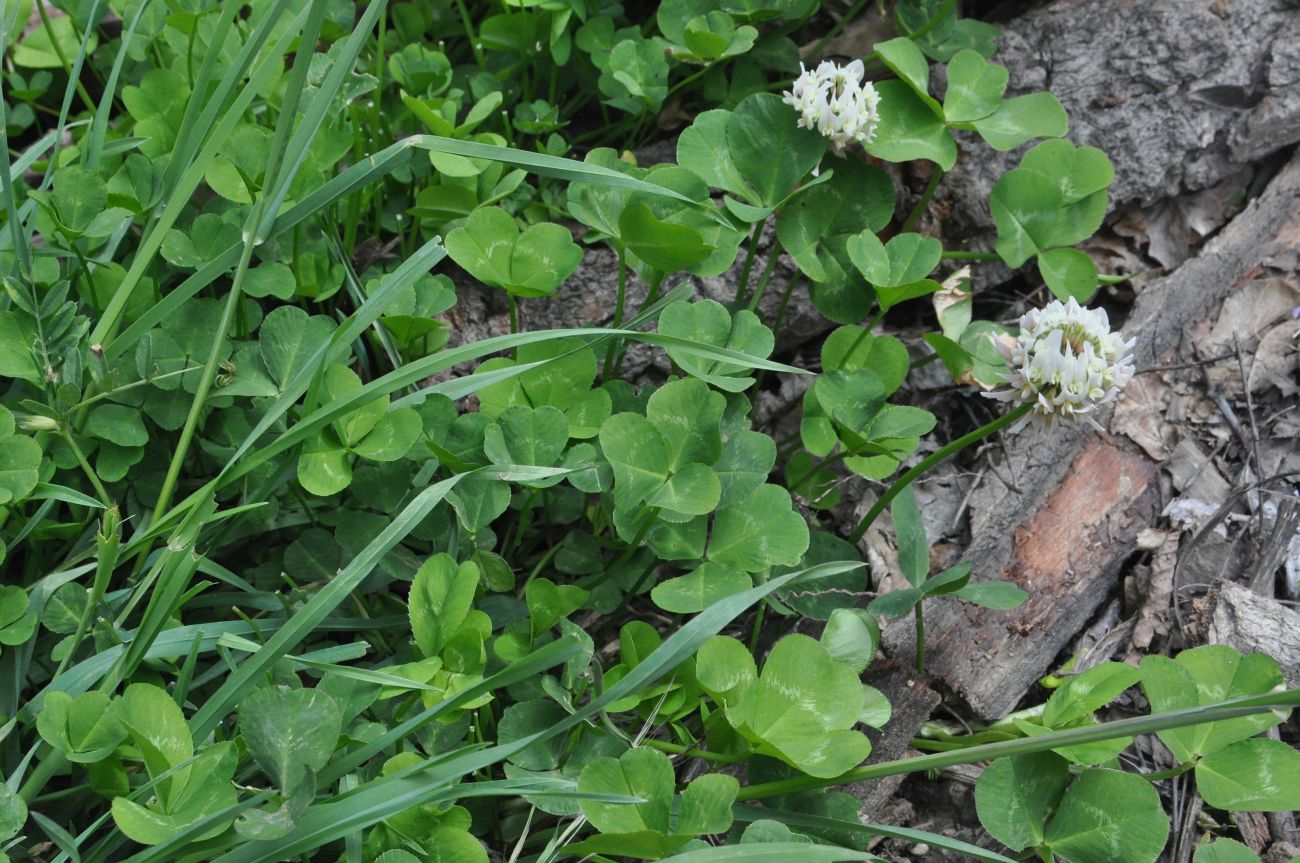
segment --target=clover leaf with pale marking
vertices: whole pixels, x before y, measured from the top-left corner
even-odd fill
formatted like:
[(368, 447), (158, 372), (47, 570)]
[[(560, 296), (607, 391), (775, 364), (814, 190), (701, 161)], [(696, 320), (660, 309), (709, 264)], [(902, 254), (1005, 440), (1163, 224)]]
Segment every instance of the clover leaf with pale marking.
[(505, 210), (498, 207), (482, 207), (470, 214), (463, 224), (448, 234), (445, 243), (449, 256), (472, 276), (482, 282), (521, 297), (537, 297), (549, 295), (575, 270), (582, 259), (582, 252), (565, 228), (555, 223), (540, 223), (531, 226), (521, 233), (514, 220)]

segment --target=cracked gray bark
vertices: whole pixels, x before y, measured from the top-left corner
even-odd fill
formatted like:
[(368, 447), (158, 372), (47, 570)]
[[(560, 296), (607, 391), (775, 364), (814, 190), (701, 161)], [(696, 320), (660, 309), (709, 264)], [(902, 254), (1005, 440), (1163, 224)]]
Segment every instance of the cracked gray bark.
[[(1291, 0), (1219, 0), (1215, 2), (1059, 0), (1006, 23), (996, 61), (1009, 67), (1010, 94), (1048, 89), (1058, 97), (1070, 115), (1070, 141), (1103, 149), (1114, 163), (1116, 174), (1111, 190), (1111, 210), (1128, 203), (1147, 204), (1212, 186), (1252, 162), (1300, 140), (1300, 6)], [(954, 222), (944, 232), (969, 239), (976, 233), (990, 233), (992, 225), (986, 202), (996, 179), (1018, 163), (1022, 150), (1001, 154), (974, 140), (963, 143), (961, 161), (945, 181), (940, 198), (950, 204)]]

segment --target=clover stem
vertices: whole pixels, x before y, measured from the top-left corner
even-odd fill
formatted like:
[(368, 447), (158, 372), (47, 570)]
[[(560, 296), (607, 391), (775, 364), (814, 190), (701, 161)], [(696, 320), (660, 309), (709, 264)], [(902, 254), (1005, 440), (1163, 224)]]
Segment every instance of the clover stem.
[(604, 583), (615, 573), (621, 570), (639, 547), (641, 542), (654, 524), (658, 521), (658, 507), (650, 507), (643, 523), (639, 525), (637, 532), (631, 541), (611, 566), (591, 584), (588, 589), (593, 589)]
[(848, 10), (816, 44), (806, 55), (810, 62), (816, 59), (826, 47), (863, 9), (868, 4), (869, 0), (857, 0), (853, 6)]
[(767, 221), (766, 217), (755, 226), (749, 242), (745, 259), (737, 286), (736, 304), (738, 307), (748, 293), (748, 281), (756, 253), (759, 240)]
[(78, 463), (87, 477), (99, 498), (106, 508), (114, 507), (114, 502), (108, 493), (95, 472), (89, 464), (83, 452), (68, 429), (64, 424), (60, 424), (59, 431), (60, 435), (73, 453)]
[(748, 304), (748, 309), (752, 312), (756, 312), (759, 303), (766, 290), (780, 255), (779, 250), (774, 248), (770, 253), (756, 289)]
[(773, 326), (773, 333), (774, 339), (779, 338), (780, 333), (790, 301), (796, 287), (807, 279), (801, 272), (789, 280), (783, 293)]
[(923, 608), (923, 599), (914, 606), (916, 646), (915, 666), (918, 674), (924, 674), (925, 644), (925, 628)]
[[(612, 323), (612, 327), (616, 329), (622, 327), (626, 292), (626, 278), (627, 272), (625, 252), (620, 244), (618, 251), (618, 280), (615, 306)], [(619, 354), (618, 347), (620, 340), (612, 339), (607, 349), (602, 374), (603, 380), (609, 380), (614, 372), (616, 356)]]
[(710, 63), (680, 81), (669, 89), (665, 102), (680, 91), (694, 82), (712, 70), (714, 64)]
[(912, 230), (923, 215), (935, 193), (939, 184), (945, 173), (943, 169), (935, 166), (924, 191), (900, 228), (900, 234)]
[(900, 492), (908, 486), (916, 477), (970, 445), (979, 441), (1022, 418), (1035, 406), (1031, 403), (1023, 404), (939, 449), (908, 470), (890, 485), (858, 524), (850, 536), (850, 541), (855, 544), (859, 542), (876, 519)]
[(954, 260), (995, 261), (1000, 259), (998, 255), (994, 253), (985, 252), (954, 250), (944, 250), (941, 254), (941, 259)]
[(464, 0), (454, 0), (459, 14), (476, 63), (480, 69), (484, 66), (484, 55), (477, 35), (474, 30), (473, 23)]
[(748, 756), (744, 755), (729, 755), (685, 746), (667, 741), (648, 738), (641, 741), (641, 744), (669, 754), (686, 756), (724, 765), (734, 763), (745, 760)]
[(1162, 771), (1147, 773), (1139, 773), (1142, 777), (1152, 782), (1173, 778), (1189, 771), (1195, 766), (1194, 762), (1190, 761), (1172, 768)]

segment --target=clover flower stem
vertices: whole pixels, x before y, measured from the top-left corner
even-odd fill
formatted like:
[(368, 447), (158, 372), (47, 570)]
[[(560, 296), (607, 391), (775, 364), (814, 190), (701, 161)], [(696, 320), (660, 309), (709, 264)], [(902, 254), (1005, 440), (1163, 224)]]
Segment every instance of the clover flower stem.
[(900, 229), (900, 234), (912, 230), (922, 217), (934, 195), (945, 173), (941, 168), (935, 166), (927, 184), (916, 204), (907, 217)]
[(810, 60), (820, 57), (821, 53), (832, 40), (842, 32), (847, 25), (852, 22), (871, 0), (857, 0), (853, 6), (849, 9), (815, 45), (805, 56)]
[(861, 541), (868, 529), (899, 493), (909, 485), (916, 477), (970, 445), (977, 442), (1018, 421), (1033, 409), (1033, 403), (1018, 406), (987, 424), (951, 442), (930, 455), (904, 473), (888, 487), (859, 523), (850, 536), (849, 540), (855, 544)]
[(766, 290), (780, 255), (779, 250), (774, 248), (771, 251), (754, 293), (748, 302), (747, 308), (752, 312), (756, 312), (759, 303)]

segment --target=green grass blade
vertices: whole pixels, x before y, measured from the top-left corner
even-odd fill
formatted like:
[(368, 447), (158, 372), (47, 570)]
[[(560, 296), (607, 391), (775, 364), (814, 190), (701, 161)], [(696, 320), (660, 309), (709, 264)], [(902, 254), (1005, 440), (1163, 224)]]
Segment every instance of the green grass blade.
[(767, 819), (778, 821), (792, 827), (806, 827), (849, 831), (898, 839), (913, 843), (926, 843), (986, 863), (1017, 863), (1012, 859), (972, 844), (953, 839), (931, 832), (887, 825), (865, 824), (809, 814), (765, 807), (737, 805), (733, 810), (734, 820), (745, 823)]
[[(271, 29), (287, 7), (285, 0), (277, 0), (276, 5), (266, 13), (259, 27), (249, 35), (215, 87), (210, 86), (221, 51), (207, 51), (191, 88), (191, 97), (186, 106), (163, 181), (164, 195), (175, 188), (183, 171), (198, 151), (206, 133), (216, 122), (216, 118), (241, 82), (270, 35)], [(239, 0), (224, 0), (210, 37), (210, 45), (224, 45), (244, 4)]]
[(402, 142), (409, 147), (471, 158), (489, 159), (521, 168), (537, 175), (574, 182), (580, 182), (625, 189), (679, 200), (697, 207), (702, 204), (675, 191), (599, 166), (570, 159), (494, 145), (460, 140), (435, 135), (422, 134), (409, 137)]
[[(358, 56), (367, 43), (377, 20), (386, 7), (386, 0), (370, 0), (352, 32), (344, 42), (337, 56), (331, 58), (331, 66), (294, 132), (286, 151), (291, 156), (271, 195), (264, 222), (257, 227), (257, 242), (261, 241), (272, 228), (275, 217), (287, 195), (292, 181), (307, 157), (310, 144), (320, 129), (335, 98), (341, 89), (348, 75), (352, 74)], [(267, 184), (273, 185), (269, 173)]]
[(446, 496), (466, 474), (462, 474), (440, 481), (417, 495), (366, 548), (298, 610), (288, 624), (280, 629), (254, 654), (239, 665), (219, 688), (190, 719), (190, 726), (195, 739), (205, 739), (245, 692), (281, 657), (312, 632), (319, 623), (344, 601), (386, 554), (425, 518)]
[[(247, 843), (216, 859), (215, 863), (269, 863), (307, 852), (384, 819), (389, 814), (448, 797), (451, 789), (462, 794), (459, 784), (462, 777), (488, 767), (532, 745), (568, 731), (616, 701), (668, 674), (753, 604), (774, 591), (800, 580), (814, 580), (861, 567), (859, 562), (829, 563), (784, 575), (748, 590), (719, 601), (684, 624), (622, 679), (563, 720), (542, 731), (507, 744), (499, 744), (475, 752), (455, 754), (409, 776), (404, 773), (370, 783), (361, 788), (383, 791), (364, 798), (349, 796), (352, 806), (342, 806), (340, 801), (311, 806), (284, 838), (262, 843)], [(873, 859), (861, 856), (843, 859)]]
[(97, 171), (104, 153), (104, 146), (120, 74), (127, 58), (129, 47), (135, 35), (138, 26), (148, 6), (148, 2), (140, 2), (122, 34), (118, 51), (105, 86), (97, 109), (94, 113), (90, 131), (84, 143), (84, 152), (83, 163), (88, 170)]
[(872, 854), (833, 846), (796, 843), (759, 843), (744, 845), (729, 845), (691, 851), (665, 858), (665, 863), (837, 863), (841, 861), (874, 861), (878, 863), (888, 863), (881, 858)]
[(745, 801), (798, 791), (816, 789), (887, 776), (914, 773), (1017, 755), (1030, 754), (1049, 750), (1222, 720), (1300, 706), (1300, 689), (1287, 689), (1204, 705), (1049, 733), (1039, 736), (997, 742), (909, 758), (861, 766), (835, 778), (799, 777), (742, 787), (736, 800)]
[[(160, 633), (144, 652), (144, 659), (160, 659), (184, 654), (197, 637), (201, 654), (214, 652), (223, 635), (247, 636), (254, 635), (266, 636), (274, 634), (289, 623), (287, 619), (263, 618), (258, 620), (256, 627), (244, 621), (220, 621), (176, 627)], [(123, 643), (109, 647), (71, 667), (47, 684), (30, 702), (24, 713), (37, 711), (44, 696), (53, 691), (65, 692), (74, 697), (93, 688), (111, 669), (134, 639), (134, 633), (127, 633)], [(347, 633), (368, 630), (409, 629), (409, 623), (404, 616), (388, 619), (365, 619), (331, 618), (314, 628), (316, 633)]]
[(517, 333), (487, 338), (411, 362), (313, 411), (271, 443), (239, 459), (237, 465), (222, 478), (226, 482), (239, 478), (279, 454), (291, 449), (337, 418), (370, 401), (416, 383), (434, 374), (464, 362), (476, 360), (488, 355), (524, 345), (571, 338), (593, 341), (615, 336), (665, 347), (672, 347), (697, 356), (744, 366), (748, 368), (795, 374), (807, 374), (802, 369), (684, 338), (624, 329), (573, 328)]
[(576, 640), (562, 639), (546, 644), (502, 670), (405, 720), (374, 740), (352, 750), (323, 768), (318, 777), (320, 785), (330, 785), (338, 781), (346, 774), (356, 769), (386, 749), (447, 712), (482, 695), (534, 677), (544, 671), (568, 660), (579, 652), (580, 646)]
[[(277, 218), (268, 238), (274, 238), (301, 224), (325, 208), (404, 164), (410, 157), (410, 150), (397, 143), (365, 161), (352, 166), (330, 180)], [(203, 266), (170, 292), (105, 346), (106, 357), (110, 362), (135, 345), (146, 332), (176, 313), (185, 303), (236, 265), (243, 246), (242, 242), (231, 245)], [(426, 245), (425, 249), (440, 242), (435, 239)]]
[[(189, 202), (216, 154), (234, 128), (243, 120), (256, 95), (267, 87), (281, 69), (281, 59), (297, 36), (308, 10), (304, 9), (258, 62), (245, 86), (238, 90), (228, 111), (207, 133), (197, 154), (180, 175), (166, 202), (136, 251), (126, 275), (115, 290), (89, 337), (90, 344), (103, 344), (115, 334), (123, 313), (135, 289), (149, 268), (165, 237)], [(278, 0), (277, 9), (288, 0)]]

